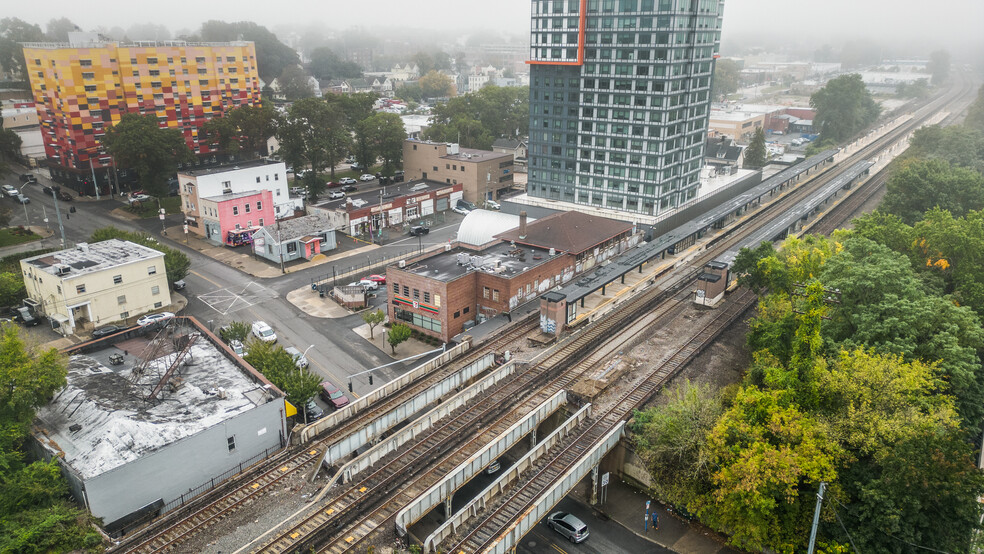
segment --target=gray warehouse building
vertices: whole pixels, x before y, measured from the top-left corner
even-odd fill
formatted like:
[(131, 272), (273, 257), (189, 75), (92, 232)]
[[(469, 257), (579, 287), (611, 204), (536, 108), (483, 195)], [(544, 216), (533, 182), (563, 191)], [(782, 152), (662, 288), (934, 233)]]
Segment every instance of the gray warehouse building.
[(286, 435), (284, 394), (192, 318), (176, 318), (163, 330), (139, 327), (70, 349), (67, 385), (37, 415), (34, 438), (46, 458), (58, 458), (76, 499), (104, 522), (107, 533), (123, 534), (130, 526), (174, 508), (240, 470), (280, 449)]

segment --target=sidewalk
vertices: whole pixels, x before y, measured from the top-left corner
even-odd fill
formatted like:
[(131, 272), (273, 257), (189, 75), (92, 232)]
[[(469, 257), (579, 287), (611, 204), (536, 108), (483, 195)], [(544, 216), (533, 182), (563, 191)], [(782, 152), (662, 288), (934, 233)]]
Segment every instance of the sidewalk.
[[(244, 272), (255, 277), (266, 279), (282, 276), (280, 266), (253, 255), (250, 246), (232, 247), (212, 244), (192, 233), (184, 234), (182, 226), (173, 226), (166, 228), (166, 236), (176, 242), (184, 244), (215, 260)], [(316, 255), (312, 260), (303, 262), (291, 261), (285, 268), (287, 273), (303, 270), (355, 255), (361, 254), (379, 249), (380, 245), (370, 244), (350, 250), (331, 255)]]
[[(659, 530), (654, 530), (650, 521), (648, 531), (643, 528), (646, 501), (652, 499), (648, 495), (626, 484), (614, 475), (608, 486), (606, 503), (593, 507), (635, 534), (661, 546), (682, 554), (739, 554), (739, 551), (727, 546), (712, 532), (696, 524), (691, 524), (671, 513), (663, 506), (655, 501), (651, 502), (651, 512), (654, 508), (658, 514)], [(584, 502), (579, 495), (578, 500)]]

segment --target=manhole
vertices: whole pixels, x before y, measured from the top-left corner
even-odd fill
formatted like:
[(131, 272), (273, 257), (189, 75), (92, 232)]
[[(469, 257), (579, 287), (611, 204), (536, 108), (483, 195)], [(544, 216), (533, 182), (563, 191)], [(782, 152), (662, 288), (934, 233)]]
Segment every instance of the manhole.
[(529, 541), (528, 544), (529, 547), (532, 548), (537, 546), (537, 545), (536, 541)]

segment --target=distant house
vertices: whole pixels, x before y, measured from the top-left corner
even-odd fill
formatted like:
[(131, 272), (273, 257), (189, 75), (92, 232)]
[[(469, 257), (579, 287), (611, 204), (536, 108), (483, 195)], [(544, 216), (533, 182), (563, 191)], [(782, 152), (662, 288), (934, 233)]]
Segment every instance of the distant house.
[(327, 92), (335, 94), (346, 94), (352, 92), (351, 87), (347, 80), (338, 79), (327, 81), (323, 81), (321, 84), (321, 89), (323, 92)]
[(500, 138), (492, 143), (492, 151), (503, 153), (514, 155), (514, 159), (523, 159), (527, 158), (528, 152), (528, 147), (525, 140)]
[(332, 250), (337, 247), (334, 228), (331, 218), (323, 214), (314, 214), (306, 216), (285, 220), (273, 225), (268, 225), (256, 231), (252, 236), (254, 254), (275, 262), (287, 262), (301, 259), (310, 260), (320, 253)]
[(361, 79), (352, 79), (348, 81), (350, 89), (348, 92), (355, 93), (361, 93), (372, 92), (373, 88), (372, 83), (360, 78)]
[(710, 167), (714, 168), (720, 174), (731, 173), (742, 165), (744, 148), (736, 145), (733, 140), (725, 137), (717, 139), (708, 139), (706, 143), (705, 154), (705, 163)]

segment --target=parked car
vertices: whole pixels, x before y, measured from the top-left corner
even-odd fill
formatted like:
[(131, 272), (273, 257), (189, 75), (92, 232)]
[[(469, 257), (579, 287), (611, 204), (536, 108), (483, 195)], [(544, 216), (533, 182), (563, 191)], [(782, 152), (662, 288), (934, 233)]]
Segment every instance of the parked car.
[(419, 236), (426, 235), (430, 232), (428, 227), (417, 225), (419, 226), (413, 226), (408, 233), (412, 236)]
[(37, 181), (35, 174), (27, 173), (25, 174), (21, 174), (20, 177), (20, 181), (24, 183), (36, 183)]
[(501, 465), (498, 459), (496, 459), (490, 464), (485, 468), (485, 473), (490, 475), (497, 473), (501, 469)]
[(321, 383), (321, 390), (319, 393), (320, 396), (327, 404), (335, 409), (341, 408), (349, 404), (350, 400), (343, 392), (331, 383), (327, 381)]
[(266, 342), (277, 342), (277, 336), (273, 329), (265, 321), (257, 321), (252, 324), (251, 330), (254, 336), (259, 340)]
[(334, 200), (341, 199), (345, 197), (345, 192), (339, 191), (330, 191), (327, 196), (329, 200)]
[(491, 200), (488, 200), (484, 202), (484, 206), (486, 209), (493, 210), (500, 210), (501, 206), (500, 204), (496, 202)]
[(244, 346), (242, 342), (234, 339), (229, 344), (230, 348), (234, 351), (235, 354), (241, 357), (245, 356), (246, 352)]
[(339, 184), (346, 185), (354, 185), (358, 183), (359, 182), (355, 179), (350, 177), (344, 177), (339, 180)]
[(303, 353), (295, 347), (290, 346), (283, 349), (289, 354), (290, 354), (295, 364), (298, 368), (303, 369), (308, 367), (309, 363)]
[(59, 190), (57, 193), (57, 197), (59, 200), (66, 201), (72, 201), (73, 197), (68, 193), (63, 190)]
[(307, 192), (306, 191), (305, 187), (300, 187), (294, 186), (296, 187), (290, 187), (289, 192), (289, 194), (295, 196), (299, 196), (303, 195)]
[(379, 284), (386, 284), (386, 279), (385, 275), (373, 274), (362, 278), (363, 281), (367, 280), (375, 282)]
[(42, 189), (43, 194), (47, 195), (51, 195), (54, 193), (53, 192), (52, 188), (48, 186), (44, 186)]
[(337, 188), (341, 186), (341, 182), (338, 182), (330, 181), (326, 183), (326, 188), (330, 189), (335, 188)]
[(587, 525), (574, 515), (564, 512), (556, 512), (549, 515), (547, 519), (547, 526), (554, 530), (574, 543), (578, 543), (582, 542), (588, 538), (589, 534)]
[(129, 197), (128, 202), (130, 204), (138, 203), (150, 200), (151, 196), (144, 194), (136, 194)]
[(126, 327), (114, 325), (108, 325), (95, 329), (92, 334), (92, 338), (95, 339), (100, 338), (114, 334), (124, 330)]
[(35, 326), (40, 323), (40, 319), (33, 313), (29, 307), (25, 306), (22, 306), (14, 309), (13, 320), (23, 323), (26, 326)]
[(458, 213), (462, 215), (466, 215), (470, 213), (470, 210), (460, 206), (456, 206), (451, 209), (456, 213)]
[(175, 291), (184, 289), (186, 287), (186, 283), (182, 280), (177, 280), (172, 283), (173, 290), (175, 290)]
[(30, 198), (23, 194), (18, 193), (14, 198), (18, 203), (22, 204), (26, 204), (30, 203)]
[(348, 193), (355, 192), (358, 190), (356, 186), (351, 184), (347, 184), (341, 188), (342, 191)]
[(161, 323), (173, 319), (175, 314), (168, 312), (162, 312), (160, 313), (144, 315), (137, 320), (137, 325), (144, 326)]
[(306, 417), (306, 421), (310, 423), (324, 417), (325, 414), (323, 409), (317, 405), (313, 398), (304, 405), (304, 412)]
[(370, 174), (362, 174), (359, 179), (360, 181), (367, 182), (375, 180), (376, 178), (374, 175)]
[(378, 290), (379, 286), (380, 285), (376, 282), (364, 279), (357, 282), (353, 282), (348, 284), (348, 286), (362, 286), (366, 290)]
[(9, 197), (13, 197), (20, 193), (16, 188), (11, 185), (5, 184), (0, 187), (5, 195)]
[(398, 182), (402, 182), (404, 179), (404, 172), (405, 171), (402, 170), (395, 172), (393, 176), (392, 175), (392, 180), (394, 183)]
[(362, 165), (356, 162), (357, 163), (353, 163), (350, 165), (350, 169), (354, 171), (357, 171), (365, 169)]
[(462, 199), (458, 199), (456, 203), (456, 207), (462, 208), (469, 211), (473, 211), (477, 209), (477, 206), (473, 203)]

